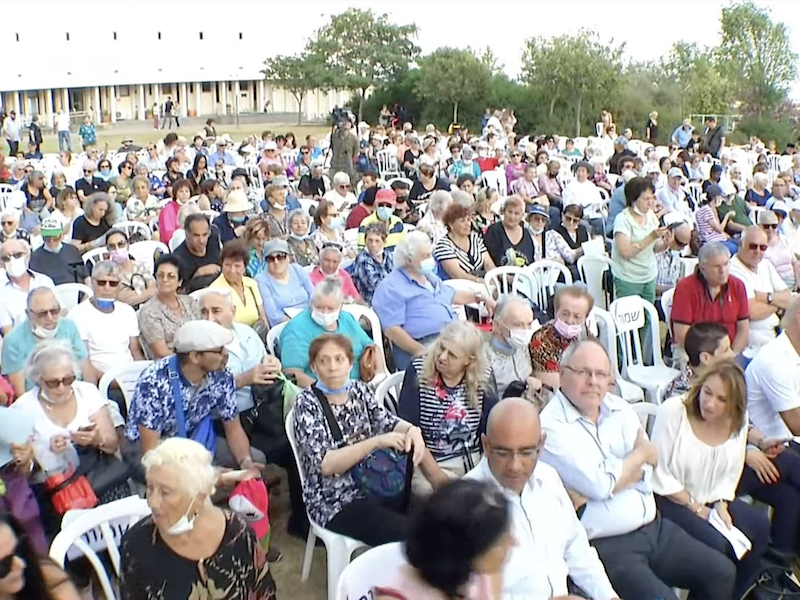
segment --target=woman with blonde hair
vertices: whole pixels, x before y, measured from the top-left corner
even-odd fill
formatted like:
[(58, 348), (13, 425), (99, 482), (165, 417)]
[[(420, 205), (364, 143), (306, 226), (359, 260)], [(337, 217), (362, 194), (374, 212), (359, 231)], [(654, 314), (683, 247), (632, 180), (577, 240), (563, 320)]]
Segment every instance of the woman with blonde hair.
[(269, 224), (264, 218), (254, 218), (247, 221), (245, 229), (244, 239), (248, 245), (249, 257), (246, 269), (246, 276), (254, 278), (264, 271), (267, 266), (267, 260), (263, 250), (264, 244), (271, 239)]
[(421, 428), (423, 439), (434, 458), (444, 470), (456, 476), (463, 476), (472, 467), (480, 442), (480, 433), (485, 430), (486, 415), (498, 400), (488, 382), (492, 380), (482, 347), (482, 335), (471, 322), (453, 321), (443, 329), (438, 339), (430, 346), (425, 354), (414, 359), (406, 370), (402, 389), (398, 403), (398, 416)]

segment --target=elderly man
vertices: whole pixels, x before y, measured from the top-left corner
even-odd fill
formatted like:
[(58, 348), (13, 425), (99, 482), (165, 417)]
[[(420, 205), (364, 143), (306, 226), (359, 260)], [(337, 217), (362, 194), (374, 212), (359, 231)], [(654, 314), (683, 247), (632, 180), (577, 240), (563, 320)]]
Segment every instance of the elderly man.
[[(7, 206), (0, 213), (0, 224), (2, 224), (2, 228), (0, 231), (0, 243), (11, 240), (18, 239), (30, 243), (30, 233), (21, 227), (20, 218), (21, 220), (21, 211), (11, 206)], [(24, 203), (25, 199), (21, 192), (16, 192)]]
[(767, 209), (771, 209), (775, 202), (780, 201), (787, 201), (790, 191), (789, 182), (785, 180), (782, 176), (778, 176), (773, 180), (772, 187), (772, 196), (767, 200), (765, 205)]
[(525, 392), (525, 397), (534, 396), (542, 387), (541, 382), (532, 376), (532, 369), (529, 345), (532, 336), (540, 324), (535, 319), (529, 301), (521, 296), (509, 294), (501, 296), (496, 306), (491, 337), (487, 338), (485, 349), (492, 376), (492, 384), (498, 397), (504, 397), (510, 386), (513, 387), (509, 393), (521, 395)]
[(628, 157), (635, 158), (637, 154), (628, 148), (628, 144), (629, 140), (624, 136), (619, 136), (614, 141), (614, 153), (609, 160), (609, 173), (617, 175), (621, 175), (622, 170), (620, 162), (623, 158)]
[(50, 217), (42, 221), (41, 234), (43, 241), (43, 245), (31, 254), (29, 267), (32, 271), (41, 273), (51, 278), (55, 285), (79, 282), (89, 283), (85, 265), (77, 248), (71, 244), (63, 242), (64, 234), (62, 223), (59, 219)]
[(737, 193), (736, 187), (729, 178), (723, 178), (718, 186), (722, 192), (723, 201), (717, 208), (718, 217), (721, 223), (725, 218), (725, 214), (733, 213), (727, 222), (725, 232), (732, 236), (738, 235), (753, 223), (749, 217), (749, 209), (743, 197)]
[(722, 324), (728, 330), (734, 352), (739, 355), (748, 345), (750, 322), (749, 305), (745, 285), (741, 280), (730, 274), (730, 253), (723, 243), (713, 242), (703, 245), (698, 254), (699, 263), (695, 273), (680, 280), (676, 285), (671, 316), (673, 338), (676, 345), (682, 349), (687, 331), (692, 324), (703, 322), (716, 322)]
[(500, 488), (507, 497), (511, 511), (511, 526), (515, 544), (504, 566), (502, 578), (503, 597), (526, 598), (551, 598), (567, 595), (567, 576), (594, 600), (613, 600), (617, 596), (595, 551), (588, 543), (586, 532), (576, 516), (572, 503), (557, 473), (552, 467), (537, 460), (545, 440), (536, 408), (527, 401), (520, 398), (509, 398), (498, 403), (488, 417), (486, 433), (481, 436), (485, 456), (478, 465), (467, 474), (467, 478), (488, 482)]
[(594, 301), (584, 286), (567, 286), (562, 288), (555, 294), (554, 305), (554, 319), (535, 332), (530, 342), (530, 352), (534, 377), (553, 390), (559, 388), (559, 366), (562, 354), (579, 337), (587, 337), (586, 320), (593, 307)]
[(682, 266), (679, 253), (691, 242), (692, 229), (687, 220), (679, 213), (668, 213), (662, 218), (667, 230), (663, 239), (665, 244), (665, 249), (655, 254), (658, 270), (656, 285), (656, 294), (659, 298), (666, 291), (674, 287), (680, 278)]
[(109, 184), (101, 178), (96, 176), (97, 166), (95, 161), (91, 160), (87, 160), (83, 166), (83, 178), (77, 180), (74, 185), (76, 191), (81, 203), (89, 196), (99, 191), (104, 192), (108, 191)]
[(692, 214), (692, 210), (689, 205), (686, 193), (682, 186), (683, 175), (679, 168), (674, 167), (669, 169), (667, 176), (667, 184), (656, 191), (656, 201), (665, 209), (667, 213), (676, 212), (688, 216)]
[(437, 337), (442, 328), (456, 318), (451, 305), (461, 305), (476, 302), (485, 302), (490, 312), (494, 310), (495, 302), (481, 292), (454, 289), (445, 285), (435, 274), (436, 266), (429, 237), (422, 232), (411, 231), (395, 250), (394, 259), (395, 269), (383, 279), (376, 289), (373, 299), (373, 306), (384, 329), (384, 334), (393, 343), (397, 369), (405, 370), (413, 357), (423, 354), (426, 350), (426, 345)]
[(5, 336), (25, 318), (28, 293), (33, 289), (39, 287), (55, 288), (54, 284), (51, 278), (46, 275), (29, 270), (30, 246), (22, 240), (9, 240), (0, 245), (0, 266), (4, 270), (0, 277), (0, 332)]
[(235, 166), (236, 162), (234, 156), (227, 151), (227, 140), (223, 137), (217, 139), (216, 144), (215, 152), (209, 155), (207, 164), (214, 166), (219, 163), (230, 166)]
[(220, 243), (217, 234), (213, 232), (206, 216), (201, 213), (188, 215), (185, 221), (184, 228), (186, 235), (185, 241), (175, 249), (174, 254), (182, 260), (182, 267), (181, 278), (184, 293), (189, 293), (206, 287), (219, 276), (221, 271), (220, 260)]
[(47, 287), (38, 287), (32, 289), (28, 295), (26, 312), (27, 320), (23, 321), (5, 336), (2, 348), (2, 374), (6, 376), (18, 397), (33, 387), (33, 382), (24, 379), (23, 370), (27, 361), (35, 346), (43, 340), (52, 339), (64, 340), (70, 343), (75, 357), (80, 363), (83, 379), (94, 384), (97, 380), (87, 358), (87, 352), (75, 323), (61, 316), (61, 307), (53, 290)]
[(751, 422), (766, 438), (787, 439), (800, 435), (800, 350), (800, 298), (794, 298), (789, 305), (781, 321), (782, 332), (777, 338), (762, 346), (748, 366), (746, 372), (747, 394), (747, 409)]
[(677, 600), (673, 587), (689, 590), (689, 596), (709, 600), (726, 600), (730, 598), (734, 582), (735, 566), (725, 555), (710, 548), (658, 514), (650, 480), (653, 468), (658, 462), (657, 450), (649, 441), (634, 410), (623, 400), (605, 391), (613, 371), (604, 347), (595, 341), (584, 341), (572, 346), (562, 357), (559, 391), (541, 413), (541, 421), (546, 437), (541, 457), (543, 462), (555, 468), (571, 494), (581, 522), (604, 564), (611, 583), (622, 598), (653, 598)]
[(70, 317), (76, 324), (89, 355), (89, 359), (95, 372), (96, 381), (116, 366), (144, 359), (139, 340), (140, 331), (136, 313), (130, 305), (117, 301), (122, 273), (118, 264), (111, 261), (102, 261), (93, 266), (91, 283), (94, 294), (92, 298), (79, 304), (70, 311)]

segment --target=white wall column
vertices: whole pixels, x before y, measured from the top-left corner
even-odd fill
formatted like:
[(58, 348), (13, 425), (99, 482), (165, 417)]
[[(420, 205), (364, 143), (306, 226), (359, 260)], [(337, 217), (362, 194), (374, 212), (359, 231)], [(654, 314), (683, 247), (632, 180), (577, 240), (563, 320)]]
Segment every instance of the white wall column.
[(116, 98), (117, 90), (116, 86), (112, 85), (109, 89), (110, 103), (110, 119), (111, 123), (116, 123), (117, 103)]
[(71, 111), (69, 101), (69, 92), (67, 88), (62, 88), (61, 92), (62, 98), (62, 110), (68, 115)]
[(54, 100), (54, 93), (53, 89), (45, 90), (46, 102), (46, 113), (47, 125), (51, 128), (54, 124), (55, 107)]
[(257, 86), (257, 112), (262, 112), (264, 107), (265, 101), (265, 82), (263, 79), (258, 81)]
[(183, 118), (187, 117), (188, 111), (188, 98), (187, 83), (183, 82), (179, 84), (180, 104), (180, 116)]
[(93, 121), (97, 124), (102, 122), (102, 114), (101, 105), (100, 90), (97, 86), (93, 88), (93, 108), (94, 110)]
[(144, 85), (139, 83), (138, 87), (138, 112), (137, 119), (142, 121), (146, 119), (146, 107), (145, 102)]
[(228, 81), (223, 81), (218, 83), (221, 89), (220, 99), (221, 107), (221, 112), (223, 115), (227, 115), (227, 103), (228, 105), (227, 89)]
[(203, 113), (203, 82), (197, 82), (193, 85), (195, 85), (196, 116), (201, 117)]
[(17, 106), (17, 114), (21, 117), (27, 113), (27, 108), (24, 103), (24, 98), (22, 92), (15, 92), (15, 102)]
[(238, 80), (233, 82), (233, 93), (234, 97), (232, 103), (233, 114), (239, 114), (240, 110), (241, 96), (240, 84)]

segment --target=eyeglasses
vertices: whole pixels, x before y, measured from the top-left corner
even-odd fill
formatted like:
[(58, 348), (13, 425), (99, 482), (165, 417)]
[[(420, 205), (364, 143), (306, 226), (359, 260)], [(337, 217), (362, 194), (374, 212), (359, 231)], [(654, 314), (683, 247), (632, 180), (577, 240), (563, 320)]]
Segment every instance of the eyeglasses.
[(764, 252), (768, 249), (768, 245), (764, 244), (763, 245), (759, 244), (752, 243), (748, 244), (748, 249), (752, 251), (759, 250), (762, 252)]
[(48, 315), (54, 317), (60, 315), (61, 311), (61, 307), (53, 307), (55, 308), (46, 309), (39, 311), (29, 311), (38, 318), (42, 318)]
[(526, 448), (515, 450), (499, 447), (491, 446), (490, 451), (497, 459), (505, 460), (509, 460), (518, 456), (519, 457), (524, 460), (531, 460), (536, 458), (541, 451), (541, 444), (534, 447)]
[(577, 369), (566, 365), (562, 365), (562, 368), (572, 372), (579, 378), (588, 380), (589, 378), (593, 377), (598, 380), (602, 381), (610, 379), (611, 375), (608, 371), (601, 370), (583, 369), (585, 368)]
[(45, 386), (50, 389), (56, 389), (60, 386), (69, 387), (74, 383), (76, 379), (76, 375), (69, 375), (60, 379), (42, 380)]
[(572, 223), (580, 223), (580, 218), (572, 216), (566, 215), (565, 214), (564, 218), (567, 222)]
[(93, 170), (89, 169), (85, 169), (83, 170), (84, 174), (92, 174), (93, 172)]
[(17, 557), (17, 551), (16, 547), (13, 553), (0, 559), (0, 579), (6, 578), (10, 573), (13, 566), (14, 561)]
[(267, 257), (267, 262), (274, 262), (286, 260), (288, 257), (288, 255), (284, 253), (279, 253), (281, 254), (274, 254)]
[(311, 153), (308, 151), (301, 151), (302, 156), (303, 155), (307, 155)]
[(106, 248), (110, 251), (125, 248), (129, 245), (126, 241), (122, 241), (117, 244), (106, 244)]
[(762, 224), (760, 225), (764, 228), (771, 229), (777, 229), (779, 226), (779, 224), (775, 223), (776, 224), (769, 223), (767, 224)]
[(106, 280), (94, 279), (94, 282), (100, 287), (105, 287), (109, 286), (115, 288), (120, 285), (120, 281), (116, 280)]
[(2, 221), (2, 225), (11, 225), (15, 224), (15, 221), (11, 220), (7, 220), (9, 221)]
[(8, 255), (0, 256), (0, 262), (7, 263), (14, 259), (22, 259), (27, 255), (23, 252), (15, 252)]

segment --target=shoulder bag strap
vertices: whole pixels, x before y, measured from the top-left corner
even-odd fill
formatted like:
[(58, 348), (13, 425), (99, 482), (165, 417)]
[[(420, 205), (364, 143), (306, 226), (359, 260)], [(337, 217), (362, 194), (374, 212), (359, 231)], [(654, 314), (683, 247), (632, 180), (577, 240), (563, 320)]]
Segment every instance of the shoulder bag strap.
[(177, 436), (186, 438), (186, 430), (185, 417), (182, 404), (182, 395), (178, 370), (178, 366), (177, 355), (172, 355), (168, 361), (168, 375), (172, 390), (172, 394), (176, 412), (177, 430)]
[(317, 388), (316, 383), (310, 387), (317, 398), (319, 402), (328, 425), (331, 434), (338, 446), (342, 446), (343, 444), (344, 438), (338, 423), (336, 420), (326, 396), (322, 391)]

